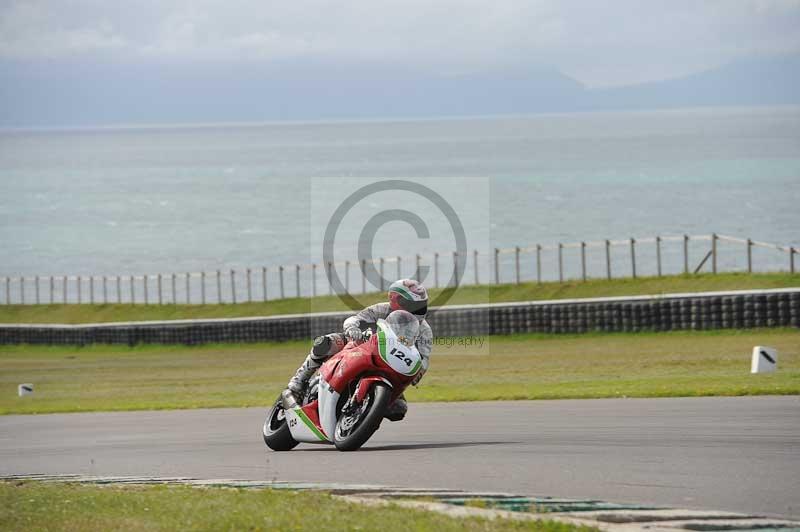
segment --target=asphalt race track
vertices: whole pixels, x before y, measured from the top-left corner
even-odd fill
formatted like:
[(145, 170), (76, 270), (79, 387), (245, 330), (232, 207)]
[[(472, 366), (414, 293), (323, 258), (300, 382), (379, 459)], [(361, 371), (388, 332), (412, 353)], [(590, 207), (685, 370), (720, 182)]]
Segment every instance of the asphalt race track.
[(410, 487), (509, 492), (523, 495), (580, 498), (800, 518), (800, 397), (756, 397), (746, 398), (639, 399), (435, 404), (412, 404), (408, 418), (401, 423), (386, 423), (360, 453), (340, 453), (331, 446), (302, 445), (287, 454), (267, 451), (260, 434), (265, 409), (235, 409), (24, 416), (0, 416), (0, 475), (37, 473), (136, 476), (181, 476), (202, 479), (239, 479), (360, 483)]

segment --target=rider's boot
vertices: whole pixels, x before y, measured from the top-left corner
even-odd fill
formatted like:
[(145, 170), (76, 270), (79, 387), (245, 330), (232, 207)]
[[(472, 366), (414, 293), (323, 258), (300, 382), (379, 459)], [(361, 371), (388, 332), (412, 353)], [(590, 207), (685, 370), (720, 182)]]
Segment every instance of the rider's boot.
[(315, 339), (311, 351), (289, 382), (287, 387), (299, 402), (301, 400), (307, 384), (310, 378), (321, 366), (324, 361), (334, 354), (340, 351), (344, 345), (344, 340), (341, 334), (330, 334), (332, 335), (320, 336)]
[(404, 419), (408, 409), (408, 404), (403, 393), (397, 399), (387, 406), (387, 408), (384, 417), (392, 422)]
[(322, 364), (322, 360), (317, 360), (314, 354), (310, 353), (306, 358), (303, 363), (298, 369), (295, 374), (288, 383), (287, 387), (292, 393), (298, 402), (301, 400), (306, 386), (310, 378)]

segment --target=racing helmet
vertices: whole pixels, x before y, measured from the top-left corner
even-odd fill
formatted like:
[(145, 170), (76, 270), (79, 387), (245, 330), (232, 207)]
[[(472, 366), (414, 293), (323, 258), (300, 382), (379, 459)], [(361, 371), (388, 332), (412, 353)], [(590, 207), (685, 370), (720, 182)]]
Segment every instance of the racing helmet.
[(423, 317), (427, 314), (428, 302), (428, 293), (424, 286), (416, 280), (408, 279), (403, 279), (395, 282), (390, 285), (388, 294), (391, 311), (404, 310), (419, 317)]
[(390, 313), (384, 322), (390, 327), (397, 337), (398, 341), (407, 347), (414, 346), (419, 333), (420, 325), (418, 318), (409, 312), (404, 310), (397, 310)]

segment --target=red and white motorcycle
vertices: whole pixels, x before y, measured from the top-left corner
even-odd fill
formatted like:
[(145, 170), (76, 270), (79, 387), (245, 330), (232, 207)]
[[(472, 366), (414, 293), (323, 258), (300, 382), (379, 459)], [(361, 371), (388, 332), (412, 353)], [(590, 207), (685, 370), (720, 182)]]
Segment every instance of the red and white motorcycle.
[(359, 449), (379, 427), (387, 408), (411, 383), (422, 368), (422, 358), (414, 343), (420, 330), (418, 319), (407, 311), (399, 310), (377, 323), (377, 331), (361, 344), (351, 342), (322, 365), (317, 375), (309, 384), (308, 389), (300, 404), (288, 389), (283, 392), (270, 410), (263, 427), (263, 436), (267, 447), (277, 451), (292, 450), (299, 442), (333, 444), (341, 451), (353, 451)]

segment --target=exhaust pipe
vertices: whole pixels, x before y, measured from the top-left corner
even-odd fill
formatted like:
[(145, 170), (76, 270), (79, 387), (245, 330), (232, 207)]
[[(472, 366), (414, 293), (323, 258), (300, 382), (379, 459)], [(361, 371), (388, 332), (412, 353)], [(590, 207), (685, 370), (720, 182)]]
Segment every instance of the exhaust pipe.
[(285, 410), (290, 410), (294, 409), (298, 407), (297, 401), (292, 392), (288, 388), (282, 392), (281, 396), (282, 400), (282, 405)]

